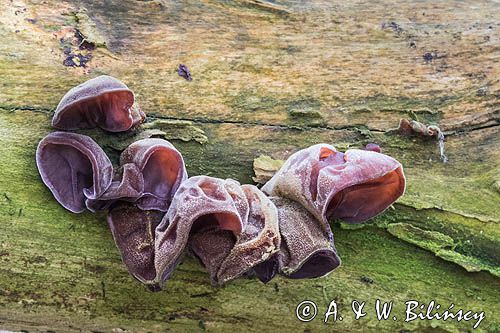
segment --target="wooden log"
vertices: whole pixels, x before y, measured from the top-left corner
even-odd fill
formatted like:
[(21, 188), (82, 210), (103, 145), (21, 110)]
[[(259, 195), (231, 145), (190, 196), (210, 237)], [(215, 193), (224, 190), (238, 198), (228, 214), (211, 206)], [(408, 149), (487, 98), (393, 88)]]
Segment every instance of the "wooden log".
[[(343, 322), (328, 322), (326, 329), (336, 331), (372, 331), (420, 330), (464, 331), (471, 328), (471, 322), (441, 321), (404, 322), (404, 301), (411, 299), (485, 311), (487, 317), (479, 330), (496, 331), (500, 326), (497, 316), (500, 267), (500, 183), (499, 86), (497, 4), (485, 1), (467, 2), (380, 2), (333, 3), (321, 0), (304, 3), (289, 1), (123, 1), (45, 1), (1, 0), (0, 5), (0, 153), (0, 329), (36, 331), (128, 331), (141, 332), (206, 330), (211, 331), (325, 331), (322, 315), (333, 298), (345, 313)], [(279, 160), (313, 143), (328, 142), (342, 150), (374, 142), (403, 163), (408, 181), (407, 193), (394, 206), (365, 227), (356, 230), (334, 222), (335, 242), (344, 264), (326, 278), (310, 280), (276, 279), (264, 286), (254, 278), (242, 278), (221, 288), (210, 287), (208, 276), (193, 258), (185, 258), (162, 293), (150, 293), (127, 274), (102, 214), (72, 214), (60, 207), (40, 179), (33, 159), (37, 143), (50, 131), (50, 117), (62, 95), (74, 85), (101, 74), (117, 76), (136, 92), (136, 98), (148, 116), (147, 130), (164, 133), (184, 155), (190, 175), (204, 174), (252, 183), (252, 161), (263, 153)], [(402, 136), (395, 131), (402, 117), (438, 126), (444, 131), (447, 164), (440, 160), (437, 140)], [(373, 312), (356, 322), (349, 310), (352, 299), (366, 301), (371, 310), (376, 299), (393, 300), (398, 320), (377, 321)], [(124, 143), (138, 139), (132, 134), (107, 134), (97, 130), (86, 130), (116, 162)], [(317, 302), (320, 314), (308, 324), (297, 321), (294, 308), (305, 298)], [(194, 80), (186, 81), (175, 72), (180, 62), (189, 66)]]

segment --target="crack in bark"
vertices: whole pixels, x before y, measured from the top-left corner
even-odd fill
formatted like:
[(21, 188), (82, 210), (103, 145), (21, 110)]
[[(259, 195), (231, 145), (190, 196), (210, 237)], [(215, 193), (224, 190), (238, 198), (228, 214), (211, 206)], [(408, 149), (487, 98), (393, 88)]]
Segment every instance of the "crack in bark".
[(469, 127), (470, 126), (467, 126), (449, 131), (445, 131), (442, 133), (446, 135), (444, 136), (451, 136), (460, 134), (466, 132), (480, 131), (481, 130), (488, 129), (500, 126), (500, 122), (496, 122), (498, 123), (489, 124), (481, 126), (481, 125)]
[(218, 119), (180, 117), (165, 116), (156, 114), (152, 114), (147, 116), (152, 119), (180, 120), (191, 121), (196, 123), (211, 124), (232, 124), (245, 125), (260, 126), (280, 128), (285, 129), (302, 131), (314, 129), (325, 130), (331, 130), (335, 131), (342, 130), (360, 130), (363, 128), (365, 128), (371, 132), (384, 133), (387, 131), (379, 129), (373, 128), (369, 128), (363, 125), (355, 126), (357, 125), (329, 126), (311, 126), (305, 125), (301, 126), (297, 125), (275, 124), (257, 121), (230, 120)]
[(472, 219), (477, 221), (485, 225), (487, 225), (491, 223), (495, 224), (499, 222), (499, 220), (491, 219), (493, 218), (487, 219), (483, 218), (479, 216), (473, 214), (469, 214), (451, 209), (448, 209), (435, 206), (423, 207), (409, 203), (396, 202), (393, 206), (399, 206), (411, 208), (417, 211), (434, 211), (448, 213), (457, 215), (467, 219)]
[[(222, 119), (215, 119), (192, 117), (178, 117), (162, 115), (153, 113), (147, 115), (147, 118), (154, 120), (159, 119), (172, 120), (191, 121), (195, 123), (206, 124), (232, 124), (241, 125), (260, 126), (277, 128), (289, 130), (303, 131), (314, 130), (337, 131), (347, 130), (348, 131), (357, 131), (366, 130), (370, 132), (383, 134), (386, 133), (393, 133), (397, 128), (384, 129), (376, 128), (371, 128), (361, 124), (357, 125), (326, 126), (306, 125), (296, 125), (276, 124), (257, 121), (234, 120)], [(444, 131), (445, 136), (452, 136), (460, 134), (464, 132), (473, 132), (500, 126), (500, 120), (494, 117), (478, 124), (465, 124), (461, 126), (454, 127), (450, 130)], [(40, 107), (26, 106), (0, 105), (0, 109), (7, 112), (24, 111), (31, 111), (37, 113), (41, 113), (49, 115), (53, 113), (54, 109)]]

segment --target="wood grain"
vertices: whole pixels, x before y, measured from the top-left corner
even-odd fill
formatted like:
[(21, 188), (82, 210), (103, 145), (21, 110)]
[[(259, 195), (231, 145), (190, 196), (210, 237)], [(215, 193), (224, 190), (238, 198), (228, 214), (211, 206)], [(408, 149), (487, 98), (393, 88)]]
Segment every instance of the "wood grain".
[[(478, 330), (494, 331), (500, 328), (498, 298), (500, 268), (500, 160), (499, 3), (491, 1), (377, 1), (353, 1), (340, 3), (328, 1), (189, 1), (134, 0), (105, 2), (0, 0), (0, 263), (0, 328), (33, 331), (153, 332), (170, 331), (325, 331), (321, 317), (307, 324), (296, 321), (295, 306), (304, 299), (316, 300), (323, 312), (331, 299), (336, 299), (348, 312), (351, 299), (366, 300), (372, 308), (376, 297), (395, 301), (396, 311), (404, 313), (404, 300), (415, 298), (424, 301), (435, 299), (446, 307), (451, 303), (486, 312), (487, 318)], [(261, 153), (282, 160), (295, 151), (314, 143), (329, 142), (342, 150), (374, 142), (403, 163), (408, 181), (407, 194), (366, 228), (352, 230), (338, 223), (333, 224), (335, 240), (344, 264), (327, 278), (299, 281), (278, 278), (266, 286), (252, 278), (238, 280), (220, 289), (210, 287), (208, 276), (193, 258), (186, 257), (163, 293), (150, 293), (127, 274), (102, 214), (71, 214), (58, 205), (41, 182), (34, 161), (36, 145), (50, 130), (50, 116), (67, 89), (101, 73), (118, 77), (135, 91), (137, 100), (148, 115), (149, 130), (161, 130), (184, 155), (190, 175), (204, 174), (252, 183), (252, 163)], [(325, 327), (330, 331), (385, 331), (441, 329), (450, 333), (470, 329), (469, 323), (378, 321), (373, 316), (355, 322), (346, 312), (345, 320)], [(401, 136), (395, 131), (402, 117), (440, 126), (445, 134), (446, 165), (440, 161), (437, 141)], [(92, 129), (84, 132), (98, 141), (115, 162), (125, 140), (135, 140), (131, 134), (113, 135)], [(175, 72), (180, 62), (188, 66), (194, 80), (186, 81)]]

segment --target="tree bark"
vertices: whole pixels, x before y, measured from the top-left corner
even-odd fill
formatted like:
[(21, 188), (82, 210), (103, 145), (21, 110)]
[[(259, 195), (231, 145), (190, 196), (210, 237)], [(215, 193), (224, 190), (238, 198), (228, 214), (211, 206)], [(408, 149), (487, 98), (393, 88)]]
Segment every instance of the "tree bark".
[[(412, 299), (486, 311), (487, 318), (479, 328), (490, 332), (500, 328), (498, 301), (500, 266), (500, 143), (498, 3), (485, 1), (466, 2), (360, 1), (347, 3), (243, 0), (239, 1), (56, 1), (0, 0), (0, 263), (0, 328), (33, 331), (127, 331), (142, 332), (206, 330), (265, 331), (367, 331), (426, 330), (436, 327), (449, 332), (471, 329), (471, 322), (403, 322), (404, 301)], [(341, 150), (374, 142), (404, 165), (408, 185), (406, 193), (397, 203), (367, 226), (355, 229), (336, 223), (332, 227), (343, 265), (327, 277), (313, 280), (288, 280), (278, 277), (265, 286), (253, 278), (242, 278), (222, 288), (211, 288), (208, 276), (193, 258), (186, 257), (162, 292), (150, 293), (128, 275), (107, 227), (104, 214), (73, 214), (61, 208), (41, 181), (34, 160), (37, 143), (51, 131), (51, 115), (64, 93), (74, 86), (100, 74), (114, 75), (135, 91), (137, 100), (148, 116), (149, 129), (159, 129), (184, 155), (189, 175), (206, 174), (252, 184), (252, 161), (262, 153), (278, 160), (312, 144), (326, 141)], [(447, 163), (442, 162), (437, 139), (402, 135), (396, 130), (401, 118), (437, 125), (444, 132)], [(398, 320), (377, 321), (373, 313), (357, 321), (349, 313), (352, 299), (366, 301), (371, 310), (377, 298), (394, 301)], [(107, 134), (97, 130), (79, 131), (93, 137), (116, 162), (124, 143), (136, 139), (132, 134)], [(318, 303), (319, 316), (308, 324), (297, 321), (294, 308), (306, 298)], [(339, 303), (345, 320), (325, 325), (321, 317), (332, 299)], [(187, 65), (193, 76), (192, 82), (178, 76), (176, 69), (180, 63)]]

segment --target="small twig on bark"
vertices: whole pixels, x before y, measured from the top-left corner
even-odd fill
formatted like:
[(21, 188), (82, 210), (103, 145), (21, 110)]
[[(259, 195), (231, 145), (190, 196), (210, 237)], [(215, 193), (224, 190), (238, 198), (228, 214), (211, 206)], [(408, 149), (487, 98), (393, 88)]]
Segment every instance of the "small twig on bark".
[(443, 163), (447, 163), (448, 159), (446, 155), (445, 156), (444, 145), (445, 138), (444, 134), (438, 126), (434, 125), (426, 125), (417, 121), (413, 120), (401, 119), (398, 130), (402, 134), (406, 136), (416, 135), (422, 137), (435, 137), (438, 141), (440, 152), (440, 157)]

